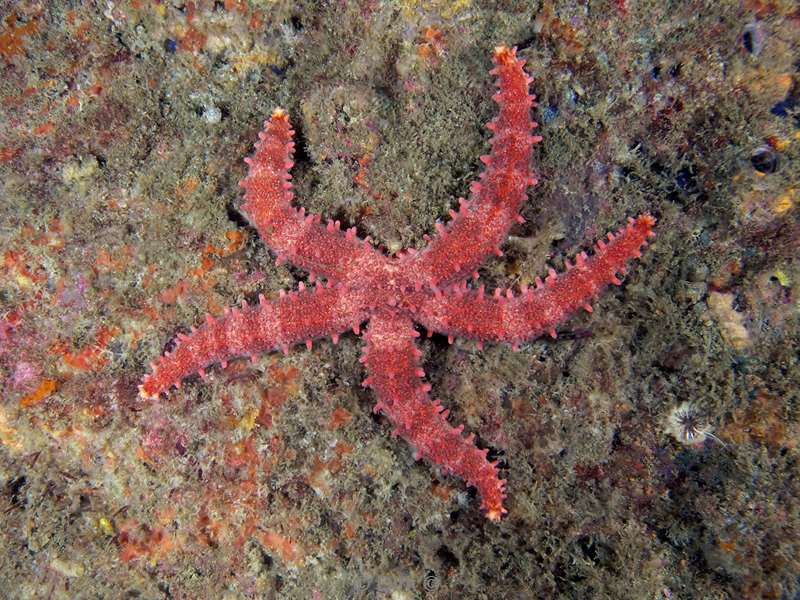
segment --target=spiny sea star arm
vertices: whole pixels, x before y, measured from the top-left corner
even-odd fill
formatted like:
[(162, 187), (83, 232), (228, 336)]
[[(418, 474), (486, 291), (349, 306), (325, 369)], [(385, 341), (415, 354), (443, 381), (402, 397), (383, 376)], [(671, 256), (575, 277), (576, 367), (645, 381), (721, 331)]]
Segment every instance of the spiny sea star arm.
[(492, 97), (499, 104), (499, 115), (486, 126), (493, 132), (490, 155), (480, 157), (486, 166), (478, 182), (472, 183), (470, 200), (459, 199), (460, 211), (450, 211), (453, 219), (448, 225), (437, 224), (437, 234), (424, 249), (417, 253), (411, 252), (405, 260), (409, 263), (409, 272), (414, 272), (421, 281), (435, 287), (451, 284), (473, 273), (490, 254), (501, 254), (499, 247), (513, 223), (522, 219), (518, 211), (527, 197), (526, 188), (536, 183), (530, 167), (533, 144), (540, 141), (542, 137), (531, 135), (536, 123), (531, 120), (530, 112), (535, 96), (527, 92), (531, 79), (523, 70), (524, 61), (516, 59), (516, 49), (501, 47), (494, 50), (495, 68), (490, 72), (497, 75), (499, 91)]
[(226, 309), (225, 315), (217, 319), (208, 315), (204, 324), (187, 335), (179, 334), (174, 351), (166, 353), (152, 364), (152, 372), (144, 377), (139, 389), (142, 397), (155, 398), (172, 385), (179, 387), (182, 379), (195, 373), (204, 374), (204, 368), (219, 361), (225, 366), (228, 359), (244, 355), (254, 356), (263, 351), (278, 349), (287, 352), (290, 345), (304, 341), (310, 347), (313, 338), (331, 335), (335, 344), (340, 333), (350, 328), (356, 330), (367, 317), (367, 298), (359, 297), (355, 291), (345, 294), (340, 284), (321, 285), (318, 281), (315, 289), (304, 289), (304, 284), (300, 283), (300, 292), (282, 292), (279, 299), (269, 302), (261, 295), (257, 305), (249, 306), (244, 302), (242, 308)]
[(630, 259), (639, 257), (647, 239), (653, 235), (654, 218), (646, 214), (630, 220), (626, 226), (607, 236), (608, 242), (598, 241), (592, 256), (581, 253), (573, 266), (568, 260), (566, 272), (558, 275), (552, 269), (544, 281), (537, 278), (535, 289), (525, 289), (515, 297), (509, 288), (504, 294), (498, 288), (493, 296), (484, 296), (483, 286), (477, 289), (468, 289), (465, 284), (452, 286), (437, 294), (415, 292), (408, 297), (410, 312), (414, 320), (433, 330), (452, 337), (463, 337), (482, 341), (504, 341), (514, 344), (537, 337), (546, 332), (555, 337), (555, 327), (582, 307), (591, 313), (590, 301), (609, 283), (620, 284), (617, 274), (624, 273), (626, 264)]
[(496, 462), (489, 462), (486, 457), (488, 450), (478, 448), (473, 444), (474, 434), (462, 438), (463, 425), (453, 428), (447, 422), (448, 411), (436, 402), (430, 402), (428, 394), (431, 385), (424, 384), (419, 380), (424, 374), (417, 360), (421, 353), (414, 343), (414, 337), (418, 336), (410, 319), (395, 311), (386, 310), (373, 316), (365, 333), (367, 345), (362, 359), (369, 373), (363, 385), (373, 388), (378, 398), (374, 411), (382, 411), (395, 426), (393, 433), (401, 436), (416, 448), (416, 459), (427, 457), (445, 471), (454, 473), (478, 489), (487, 518), (497, 520), (507, 511), (503, 506), (505, 481), (499, 478)]
[(313, 273), (338, 281), (344, 280), (356, 263), (365, 268), (373, 268), (386, 259), (367, 242), (358, 238), (354, 227), (341, 233), (339, 221), (330, 221), (323, 227), (318, 215), (305, 214), (305, 209), (291, 206), (292, 196), (289, 170), (293, 164), (293, 132), (286, 112), (278, 107), (271, 115), (259, 137), (254, 155), (245, 159), (250, 171), (238, 184), (246, 190), (242, 208), (256, 227), (262, 239), (277, 255), (278, 262), (289, 261)]

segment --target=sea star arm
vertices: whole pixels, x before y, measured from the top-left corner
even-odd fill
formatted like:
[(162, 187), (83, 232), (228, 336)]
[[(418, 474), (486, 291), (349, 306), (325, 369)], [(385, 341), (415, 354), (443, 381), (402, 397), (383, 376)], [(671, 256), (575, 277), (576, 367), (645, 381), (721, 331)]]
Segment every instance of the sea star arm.
[(395, 311), (382, 311), (372, 317), (365, 335), (367, 346), (362, 359), (369, 373), (363, 384), (374, 389), (378, 399), (374, 412), (383, 412), (395, 426), (393, 434), (401, 436), (416, 448), (416, 459), (427, 457), (447, 472), (454, 473), (478, 489), (488, 519), (497, 520), (507, 511), (503, 506), (505, 481), (499, 478), (496, 462), (489, 462), (486, 457), (488, 450), (478, 448), (473, 444), (474, 434), (462, 438), (463, 425), (452, 427), (447, 422), (448, 411), (436, 402), (431, 402), (428, 395), (431, 386), (423, 383), (419, 380), (424, 374), (417, 360), (421, 354), (413, 339), (418, 336), (410, 319)]
[(552, 269), (544, 281), (538, 278), (535, 289), (525, 289), (515, 297), (509, 288), (504, 295), (497, 289), (494, 296), (485, 296), (483, 286), (477, 289), (468, 289), (465, 284), (453, 286), (437, 294), (413, 292), (408, 300), (413, 319), (430, 329), (452, 337), (462, 337), (484, 341), (505, 341), (514, 344), (537, 337), (546, 332), (555, 337), (555, 327), (582, 307), (591, 313), (590, 301), (609, 283), (620, 284), (617, 273), (624, 273), (626, 262), (641, 255), (641, 248), (653, 234), (654, 218), (646, 214), (630, 220), (626, 226), (607, 236), (608, 242), (598, 241), (593, 255), (579, 254), (574, 265), (567, 261), (567, 272), (558, 275)]
[(522, 219), (518, 212), (526, 198), (526, 187), (537, 183), (530, 169), (532, 146), (542, 138), (531, 133), (536, 124), (531, 118), (530, 111), (536, 97), (527, 91), (532, 79), (523, 71), (524, 61), (516, 58), (516, 49), (501, 47), (494, 50), (495, 68), (490, 72), (497, 75), (499, 91), (492, 97), (499, 104), (499, 115), (486, 126), (493, 132), (490, 155), (480, 157), (486, 166), (478, 182), (472, 183), (470, 200), (459, 199), (460, 211), (451, 211), (452, 220), (447, 226), (437, 223), (437, 234), (424, 249), (416, 253), (412, 251), (405, 260), (409, 263), (409, 272), (414, 272), (419, 280), (433, 287), (449, 285), (473, 273), (490, 254), (501, 254), (499, 247), (513, 223)]
[(139, 389), (141, 397), (154, 398), (174, 384), (178, 388), (182, 379), (195, 373), (204, 374), (204, 368), (219, 361), (224, 367), (228, 359), (244, 355), (254, 356), (263, 351), (278, 349), (287, 352), (290, 345), (304, 341), (310, 347), (313, 338), (331, 335), (335, 344), (340, 333), (350, 328), (356, 330), (367, 317), (367, 299), (359, 296), (355, 291), (344, 294), (340, 284), (321, 285), (319, 281), (314, 289), (305, 289), (301, 282), (299, 292), (281, 293), (281, 298), (269, 302), (261, 295), (258, 305), (248, 306), (245, 301), (241, 308), (226, 309), (224, 316), (217, 319), (208, 315), (204, 324), (187, 335), (179, 334), (174, 351), (166, 353), (151, 365), (153, 371), (144, 377)]
[(293, 164), (294, 134), (286, 112), (279, 108), (274, 111), (259, 136), (254, 155), (244, 160), (249, 166), (249, 173), (239, 184), (245, 191), (243, 209), (255, 226), (264, 242), (277, 254), (278, 262), (289, 261), (311, 272), (341, 282), (357, 263), (360, 268), (374, 269), (386, 259), (372, 248), (368, 241), (359, 239), (353, 227), (341, 233), (339, 221), (329, 221), (324, 227), (318, 215), (306, 214), (304, 208), (295, 208), (291, 203), (293, 196), (289, 170)]

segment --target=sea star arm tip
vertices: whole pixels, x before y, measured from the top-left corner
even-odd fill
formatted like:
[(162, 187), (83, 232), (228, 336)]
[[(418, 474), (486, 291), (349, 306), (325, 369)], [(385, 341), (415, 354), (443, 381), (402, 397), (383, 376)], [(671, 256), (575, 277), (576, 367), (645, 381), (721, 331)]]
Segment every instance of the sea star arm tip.
[(450, 284), (473, 272), (489, 255), (500, 253), (499, 247), (511, 226), (522, 218), (519, 212), (523, 203), (527, 200), (526, 188), (537, 183), (530, 167), (533, 145), (541, 141), (542, 137), (531, 133), (537, 125), (531, 118), (530, 112), (535, 96), (529, 92), (529, 85), (532, 80), (522, 69), (524, 62), (516, 57), (516, 49), (502, 46), (495, 49), (494, 59), (495, 67), (489, 72), (497, 77), (498, 92), (492, 97), (499, 105), (499, 114), (486, 125), (493, 133), (490, 153), (479, 158), (485, 167), (478, 180), (470, 185), (470, 199), (459, 202), (461, 210), (451, 213), (453, 218), (446, 226), (440, 225), (427, 247), (406, 259), (413, 269), (432, 287)]
[(406, 309), (413, 318), (429, 329), (450, 336), (486, 341), (503, 341), (515, 344), (549, 333), (551, 337), (556, 338), (556, 327), (580, 309), (592, 312), (591, 302), (607, 284), (621, 284), (618, 274), (625, 272), (627, 262), (642, 255), (641, 250), (654, 235), (655, 218), (646, 213), (635, 219), (631, 218), (626, 225), (597, 242), (594, 247), (594, 254), (590, 256), (583, 252), (576, 256), (574, 262), (566, 261), (566, 271), (559, 274), (552, 268), (544, 279), (537, 277), (533, 288), (523, 287), (515, 297), (511, 289), (505, 290), (496, 289), (493, 295), (485, 295), (483, 285), (475, 289), (468, 289), (465, 284), (449, 286), (441, 294), (409, 293)]
[(407, 440), (415, 449), (415, 459), (426, 457), (446, 471), (454, 473), (478, 489), (487, 517), (495, 521), (507, 511), (502, 504), (505, 497), (505, 481), (499, 478), (496, 463), (491, 463), (485, 458), (489, 450), (476, 448), (473, 435), (462, 437), (463, 426), (452, 427), (447, 420), (448, 411), (437, 401), (430, 402), (428, 393), (432, 387), (419, 380), (425, 375), (418, 362), (420, 354), (414, 342), (415, 334), (412, 321), (395, 311), (386, 311), (374, 315), (365, 334), (367, 346), (363, 359), (369, 375), (363, 384), (372, 388), (378, 399), (374, 412), (382, 411), (395, 426), (394, 432)]
[(260, 132), (254, 155), (245, 158), (249, 173), (238, 183), (245, 191), (242, 208), (253, 223), (264, 241), (275, 252), (278, 263), (288, 261), (325, 277), (340, 280), (344, 279), (355, 264), (377, 267), (386, 259), (354, 235), (354, 231), (341, 232), (336, 220), (323, 225), (318, 215), (306, 214), (305, 209), (292, 206), (293, 195), (290, 170), (293, 166), (294, 134), (287, 111), (277, 107)]
[(283, 292), (277, 300), (269, 301), (262, 297), (258, 304), (249, 307), (245, 302), (242, 308), (230, 308), (220, 319), (208, 315), (204, 324), (188, 335), (179, 334), (174, 349), (166, 353), (152, 365), (151, 373), (144, 376), (139, 389), (141, 398), (156, 398), (172, 386), (179, 387), (182, 379), (194, 373), (203, 373), (207, 366), (219, 362), (224, 366), (229, 359), (240, 356), (254, 355), (262, 351), (280, 350), (287, 351), (290, 345), (304, 343), (308, 346), (312, 339), (324, 336), (338, 337), (344, 331), (357, 328), (367, 317), (368, 297), (355, 291), (346, 297), (342, 295), (340, 287), (335, 285), (321, 286), (307, 289), (301, 284), (299, 291)]

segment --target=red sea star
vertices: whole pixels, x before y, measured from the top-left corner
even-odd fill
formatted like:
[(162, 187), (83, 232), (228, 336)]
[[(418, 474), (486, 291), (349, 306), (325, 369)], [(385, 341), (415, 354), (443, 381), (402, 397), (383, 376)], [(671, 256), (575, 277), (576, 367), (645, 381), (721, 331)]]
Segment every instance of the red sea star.
[(493, 132), (490, 155), (480, 157), (486, 168), (471, 188), (470, 200), (462, 200), (449, 225), (436, 224), (438, 234), (420, 251), (409, 249), (391, 258), (355, 235), (355, 227), (341, 233), (338, 221), (321, 225), (321, 219), (291, 205), (292, 130), (286, 112), (276, 108), (260, 136), (253, 157), (245, 159), (250, 171), (240, 185), (246, 190), (243, 208), (279, 261), (287, 260), (328, 281), (310, 290), (301, 281), (297, 290), (270, 301), (261, 296), (257, 306), (228, 309), (219, 321), (208, 315), (206, 324), (179, 339), (174, 351), (161, 357), (140, 385), (141, 396), (154, 398), (189, 375), (232, 357), (282, 349), (304, 340), (310, 349), (314, 337), (331, 336), (335, 344), (340, 333), (351, 328), (358, 335), (361, 324), (369, 319), (363, 361), (369, 374), (363, 383), (374, 390), (378, 399), (374, 411), (382, 411), (395, 426), (394, 432), (416, 447), (416, 458), (427, 457), (447, 472), (452, 472), (478, 489), (487, 518), (497, 521), (504, 512), (505, 482), (498, 475), (496, 463), (487, 461), (487, 450), (475, 447), (472, 434), (462, 438), (463, 425), (451, 428), (446, 419), (448, 411), (427, 396), (431, 386), (422, 382), (414, 321), (449, 337), (517, 344), (548, 332), (555, 338), (555, 327), (582, 307), (591, 312), (589, 302), (608, 283), (617, 284), (628, 260), (638, 256), (656, 221), (645, 213), (597, 245), (591, 257), (582, 252), (561, 276), (551, 270), (544, 281), (537, 278), (535, 287), (484, 296), (484, 286), (471, 287), (465, 282), (491, 253), (501, 254), (499, 247), (514, 221), (523, 221), (519, 214), (528, 186), (537, 183), (530, 169), (532, 145), (542, 139), (530, 133), (536, 125), (530, 117), (534, 96), (527, 91), (531, 81), (514, 49), (500, 47), (493, 52), (499, 91), (494, 96), (500, 115), (486, 126)]

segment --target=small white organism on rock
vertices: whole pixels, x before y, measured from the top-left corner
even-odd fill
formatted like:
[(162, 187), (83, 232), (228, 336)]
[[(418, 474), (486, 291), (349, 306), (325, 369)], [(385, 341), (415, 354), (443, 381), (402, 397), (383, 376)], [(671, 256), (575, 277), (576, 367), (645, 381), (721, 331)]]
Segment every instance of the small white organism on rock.
[(695, 405), (690, 402), (682, 402), (669, 413), (666, 419), (665, 431), (683, 444), (693, 446), (700, 446), (710, 437), (725, 446), (724, 442), (712, 433), (713, 427), (702, 420), (700, 412)]

